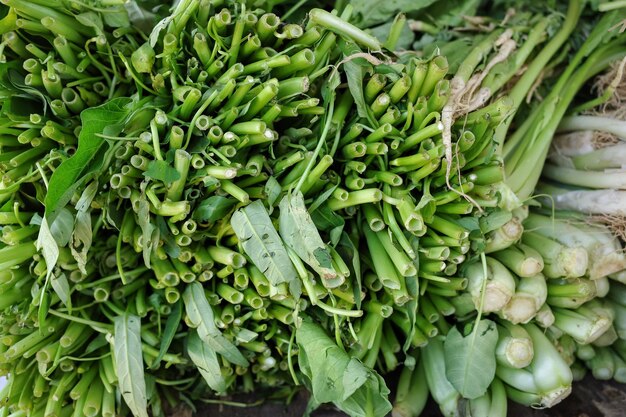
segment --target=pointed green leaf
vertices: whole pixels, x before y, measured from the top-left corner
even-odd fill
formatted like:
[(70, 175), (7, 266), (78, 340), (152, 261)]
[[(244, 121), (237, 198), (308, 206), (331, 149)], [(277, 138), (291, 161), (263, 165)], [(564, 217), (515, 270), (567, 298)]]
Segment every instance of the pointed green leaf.
[(280, 237), (274, 227), (267, 211), (260, 200), (257, 200), (247, 206), (236, 211), (231, 218), (231, 225), (234, 231), (242, 245), (245, 252), (254, 264), (267, 278), (274, 287), (285, 282), (289, 284), (291, 294), (298, 299), (301, 293), (301, 285), (294, 267)]
[[(352, 59), (348, 59), (343, 65), (347, 77), (349, 90), (354, 99), (354, 101), (359, 117), (367, 119), (371, 126), (378, 126), (378, 123), (373, 116), (369, 106), (366, 102), (364, 96), (364, 81), (366, 73), (371, 68), (371, 64), (364, 60)], [(348, 54), (361, 53), (360, 49), (355, 45), (351, 45), (352, 47)]]
[(139, 317), (127, 313), (114, 319), (114, 353), (115, 367), (118, 379), (119, 389), (124, 400), (135, 417), (148, 417), (147, 406), (146, 386), (140, 337), (141, 325)]
[(444, 344), (446, 375), (448, 380), (463, 397), (470, 399), (475, 399), (485, 394), (495, 375), (496, 365), (495, 351), (498, 338), (498, 333), (495, 323), (489, 320), (482, 319), (471, 333), (465, 336), (454, 326), (448, 333)]
[(86, 268), (87, 258), (92, 242), (91, 204), (95, 196), (98, 189), (98, 182), (92, 182), (85, 189), (75, 206), (77, 211), (74, 222), (74, 228), (70, 240), (70, 249), (79, 269), (83, 274), (87, 274)]
[(304, 321), (296, 332), (296, 339), (300, 350), (298, 361), (302, 373), (312, 392), (313, 402), (318, 404), (332, 402), (341, 410), (354, 417), (385, 416), (391, 409), (391, 405), (388, 399), (389, 390), (381, 376), (355, 358), (352, 358), (327, 335), (323, 328), (313, 323)]
[(268, 178), (268, 179), (264, 187), (264, 192), (266, 193), (269, 206), (270, 206), (270, 213), (279, 197), (282, 191), (282, 188), (278, 181), (272, 176)]
[(190, 325), (197, 329), (198, 334), (202, 341), (232, 363), (240, 366), (247, 367), (249, 363), (233, 343), (224, 337), (215, 324), (214, 319), (214, 314), (204, 292), (202, 285), (197, 282), (190, 283), (183, 294), (183, 300)]
[(193, 218), (201, 222), (215, 222), (225, 217), (238, 201), (233, 198), (226, 198), (228, 197), (214, 195), (200, 202), (193, 213)]
[(391, 20), (397, 13), (405, 13), (417, 11), (426, 8), (437, 0), (397, 0), (389, 1), (361, 0), (353, 0), (349, 3), (353, 6), (355, 23), (358, 23), (359, 27), (369, 27), (373, 25)]
[(202, 341), (196, 331), (191, 331), (187, 338), (187, 349), (189, 356), (211, 389), (219, 393), (226, 392), (226, 382), (221, 373), (221, 367), (215, 351)]
[(100, 106), (86, 109), (81, 114), (81, 123), (82, 127), (78, 140), (78, 147), (76, 153), (71, 157), (63, 162), (54, 172), (50, 179), (47, 193), (45, 199), (46, 217), (53, 218), (57, 215), (57, 211), (68, 203), (75, 191), (81, 187), (88, 179), (101, 169), (104, 154), (109, 147), (108, 142), (98, 135), (103, 133), (106, 129), (108, 134), (114, 134), (121, 131), (121, 124), (131, 111), (128, 105), (133, 100), (129, 98), (115, 98)]
[(155, 247), (154, 245), (159, 241), (159, 231), (155, 226), (151, 220), (150, 212), (149, 208), (150, 206), (145, 194), (142, 193), (138, 201), (137, 223), (141, 230), (144, 244), (142, 251), (145, 266), (150, 268), (150, 257), (152, 252)]
[(157, 369), (161, 360), (168, 350), (173, 340), (182, 318), (182, 301), (178, 300), (173, 306), (170, 314), (166, 322), (161, 341), (159, 352), (152, 364), (150, 369)]
[(151, 160), (148, 165), (148, 169), (144, 172), (144, 176), (160, 181), (166, 184), (169, 184), (179, 179), (180, 179), (180, 173), (173, 167), (165, 161), (161, 160)]
[(325, 284), (328, 284), (339, 275), (333, 268), (331, 255), (321, 238), (319, 232), (308, 211), (305, 205), (302, 193), (298, 192), (293, 194), (285, 196), (280, 203), (280, 210), (279, 223), (280, 233), (286, 244), (297, 253), (299, 257), (319, 274), (323, 279)]
[(57, 276), (55, 274), (51, 275), (50, 283), (53, 289), (63, 304), (71, 311), (72, 306), (71, 301), (71, 295), (69, 283), (65, 274), (62, 273)]
[(42, 252), (47, 268), (47, 275), (46, 282), (47, 282), (55, 266), (59, 256), (59, 247), (51, 231), (45, 216), (42, 220), (36, 244), (36, 248)]

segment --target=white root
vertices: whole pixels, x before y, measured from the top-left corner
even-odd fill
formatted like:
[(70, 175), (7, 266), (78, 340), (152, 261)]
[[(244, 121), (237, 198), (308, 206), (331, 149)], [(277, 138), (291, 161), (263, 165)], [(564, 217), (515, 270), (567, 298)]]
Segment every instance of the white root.
[(507, 59), (515, 49), (516, 45), (515, 41), (511, 39), (513, 32), (509, 29), (502, 33), (495, 42), (495, 45), (500, 47), (497, 54), (488, 62), (483, 71), (476, 73), (467, 81), (455, 76), (451, 81), (450, 86), (451, 93), (448, 102), (444, 107), (441, 113), (441, 122), (443, 126), (442, 135), (442, 139), (445, 151), (445, 156), (447, 164), (446, 169), (446, 186), (463, 197), (481, 210), (480, 206), (476, 201), (466, 194), (453, 188), (450, 183), (451, 170), (453, 161), (452, 130), (452, 126), (455, 120), (483, 106), (491, 96), (492, 92), (487, 89), (480, 89), (476, 95), (475, 92), (489, 72), (495, 65)]

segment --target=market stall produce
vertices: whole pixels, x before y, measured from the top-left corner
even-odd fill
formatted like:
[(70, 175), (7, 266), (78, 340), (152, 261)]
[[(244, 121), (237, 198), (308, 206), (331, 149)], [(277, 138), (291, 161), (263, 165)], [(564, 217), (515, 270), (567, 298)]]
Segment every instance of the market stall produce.
[[(0, 416), (166, 416), (174, 409), (227, 400), (229, 393), (253, 393), (255, 399), (286, 400), (304, 386), (311, 394), (308, 412), (327, 402), (351, 416), (418, 416), (430, 394), (445, 415), (506, 416), (508, 399), (533, 407), (550, 407), (564, 400), (588, 367), (596, 378), (626, 382), (626, 256), (623, 248), (624, 132), (623, 109), (626, 9), (617, 4), (522, 5), (512, 11), (506, 1), (483, 5), (476, 1), (398, 3), (395, 10), (367, 6), (368, 2), (281, 2), (213, 0), (181, 0), (167, 6), (144, 1), (2, 0), (0, 74), (0, 372), (9, 382), (0, 392)], [(391, 395), (386, 376), (399, 375), (398, 387)]]

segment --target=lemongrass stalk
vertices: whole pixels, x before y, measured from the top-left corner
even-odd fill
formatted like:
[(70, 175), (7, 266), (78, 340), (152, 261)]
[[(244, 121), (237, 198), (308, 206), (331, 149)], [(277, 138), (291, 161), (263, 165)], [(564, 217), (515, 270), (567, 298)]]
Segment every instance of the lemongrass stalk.
[(535, 213), (531, 213), (525, 223), (526, 227), (530, 228), (542, 235), (553, 239), (569, 247), (584, 247), (589, 254), (589, 278), (596, 279), (626, 268), (626, 257), (619, 246), (615, 237), (604, 227), (597, 225), (589, 225), (574, 217), (566, 219), (562, 218), (553, 219)]
[(428, 397), (428, 385), (424, 382), (426, 379), (426, 367), (423, 359), (418, 361), (417, 366), (412, 370), (405, 366), (401, 374), (392, 411), (392, 417), (418, 417), (425, 408)]
[(421, 360), (424, 364), (426, 380), (430, 393), (442, 412), (446, 416), (452, 416), (456, 415), (461, 397), (459, 393), (446, 378), (446, 367), (444, 355), (443, 343), (439, 338), (434, 338), (429, 341), (427, 346), (422, 349), (422, 358)]
[(598, 380), (608, 380), (612, 379), (615, 371), (615, 362), (610, 348), (603, 347), (603, 348), (595, 348), (596, 353), (595, 356), (586, 362), (587, 367), (591, 370), (593, 377)]
[(527, 231), (522, 238), (523, 243), (538, 251), (544, 259), (544, 268), (543, 273), (550, 278), (557, 278), (561, 277), (568, 278), (575, 278), (583, 276), (587, 270), (588, 260), (588, 255), (586, 250), (581, 247), (569, 247), (562, 245), (555, 240), (549, 238), (535, 232)]
[(612, 324), (609, 329), (593, 342), (593, 346), (604, 347), (612, 346), (619, 337), (616, 330)]
[(557, 307), (574, 309), (582, 305), (597, 296), (596, 284), (590, 280), (582, 278), (576, 279), (560, 280), (550, 280), (547, 287), (548, 296), (547, 303), (552, 307)]
[(529, 324), (524, 326), (533, 341), (534, 356), (530, 365), (523, 369), (516, 369), (503, 366), (497, 366), (496, 375), (508, 385), (507, 390), (509, 397), (518, 402), (537, 407), (550, 407), (558, 403), (568, 396), (571, 391), (571, 385), (573, 377), (571, 371), (556, 349), (542, 331), (533, 325)]
[(610, 274), (609, 277), (610, 278), (616, 282), (623, 283), (621, 284), (626, 284), (626, 269), (624, 269), (624, 270)]
[(498, 327), (498, 343), (496, 346), (496, 360), (500, 366), (506, 366), (514, 368), (524, 368), (530, 364), (534, 356), (534, 350), (532, 340), (527, 331), (521, 326), (512, 324), (506, 321), (501, 321)]
[(548, 288), (545, 277), (541, 274), (530, 277), (524, 277), (519, 279), (516, 286), (515, 292), (510, 301), (502, 309), (500, 313), (505, 319), (515, 324), (526, 323), (536, 316), (538, 312), (546, 301), (548, 294)]
[(552, 308), (555, 318), (554, 325), (559, 329), (568, 334), (581, 344), (588, 344), (593, 342), (608, 330), (612, 323), (611, 317), (608, 312), (604, 313), (592, 310), (584, 306), (581, 306), (574, 310), (559, 308)]
[(429, 61), (427, 71), (420, 87), (418, 96), (431, 96), (436, 84), (447, 74), (449, 67), (448, 62), (446, 57), (442, 55), (438, 55)]
[(335, 32), (339, 35), (352, 40), (374, 51), (378, 51), (382, 49), (382, 45), (377, 39), (366, 33), (337, 16), (321, 9), (314, 9), (309, 12), (309, 26), (318, 25)]
[(369, 203), (375, 203), (381, 201), (383, 197), (382, 193), (379, 189), (368, 188), (356, 191), (349, 192), (347, 200), (339, 200), (333, 197), (327, 200), (329, 208), (334, 211), (347, 208), (353, 206)]
[(515, 218), (513, 218), (501, 227), (492, 232), (487, 236), (485, 253), (492, 253), (506, 248), (512, 245), (520, 239), (524, 229), (520, 221)]
[(614, 171), (609, 170), (601, 171), (593, 171), (563, 167), (547, 163), (544, 166), (542, 173), (543, 176), (551, 180), (575, 186), (596, 189), (617, 189), (626, 190), (626, 174), (620, 170)]
[(466, 267), (465, 274), (469, 282), (466, 290), (470, 293), (476, 309), (481, 309), (484, 313), (500, 311), (510, 300), (515, 292), (515, 280), (511, 274), (504, 265), (492, 258), (487, 257), (486, 271), (488, 275), (484, 276), (483, 265), (480, 263), (475, 263)]
[(614, 370), (613, 379), (620, 383), (626, 383), (626, 361), (613, 349), (609, 348), (615, 366)]
[(551, 153), (549, 157), (555, 164), (562, 160), (569, 161), (572, 156), (583, 155), (592, 152), (596, 149), (594, 137), (594, 133), (591, 131), (577, 131), (572, 133), (562, 134), (558, 134), (554, 136), (552, 143)]
[(517, 244), (491, 254), (492, 257), (498, 260), (513, 272), (520, 277), (530, 277), (539, 274), (543, 269), (543, 259), (540, 253), (533, 249), (533, 248), (523, 244)]
[(579, 189), (573, 189), (569, 187), (552, 183), (540, 182), (537, 188), (537, 193), (550, 195), (551, 199), (545, 199), (547, 205), (550, 206), (554, 205), (557, 209), (573, 210), (589, 214), (626, 216), (626, 191), (610, 189), (595, 190)]
[[(406, 253), (398, 248), (392, 240), (389, 234), (384, 231), (378, 231), (376, 234), (380, 243), (381, 243), (384, 249), (397, 270), (404, 277), (417, 275), (417, 270), (413, 262)], [(377, 252), (372, 252), (374, 257), (379, 256)]]
[(588, 115), (577, 115), (562, 119), (558, 127), (558, 132), (562, 132), (592, 130), (604, 132), (613, 134), (623, 139), (626, 139), (626, 121), (617, 120), (613, 118), (600, 116)]
[(612, 311), (613, 315), (613, 324), (617, 333), (620, 338), (626, 338), (626, 307), (618, 302), (612, 301), (607, 304)]
[(561, 161), (555, 165), (560, 165), (566, 167), (575, 168), (579, 170), (601, 170), (614, 168), (617, 169), (622, 168), (623, 162), (626, 158), (626, 144), (619, 144), (605, 147), (583, 154), (574, 156), (567, 159), (570, 164), (564, 165)]

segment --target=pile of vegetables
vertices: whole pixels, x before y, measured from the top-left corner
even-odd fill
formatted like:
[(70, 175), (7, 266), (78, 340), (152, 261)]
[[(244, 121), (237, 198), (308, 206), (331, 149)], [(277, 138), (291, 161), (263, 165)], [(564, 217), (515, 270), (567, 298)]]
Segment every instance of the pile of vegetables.
[[(506, 11), (504, 0), (488, 7), (477, 1), (397, 3), (398, 10), (368, 8), (365, 1), (310, 4), (260, 1), (179, 0), (169, 8), (146, 1), (1, 0), (0, 119), (0, 373), (10, 380), (0, 391), (0, 416), (164, 416), (181, 404), (194, 410), (202, 403), (227, 403), (229, 394), (252, 393), (259, 399), (287, 399), (303, 385), (311, 392), (308, 412), (327, 402), (351, 416), (418, 416), (430, 394), (445, 415), (506, 416), (507, 398), (533, 407), (549, 407), (563, 400), (588, 367), (596, 378), (626, 381), (626, 257), (623, 250), (623, 204), (611, 204), (623, 195), (623, 80), (626, 35), (617, 29), (626, 14), (618, 5), (593, 5), (571, 0), (565, 10)], [(391, 397), (384, 376), (399, 373), (398, 387)], [(433, 3), (428, 20), (413, 20)], [(601, 90), (586, 91), (596, 76)]]

